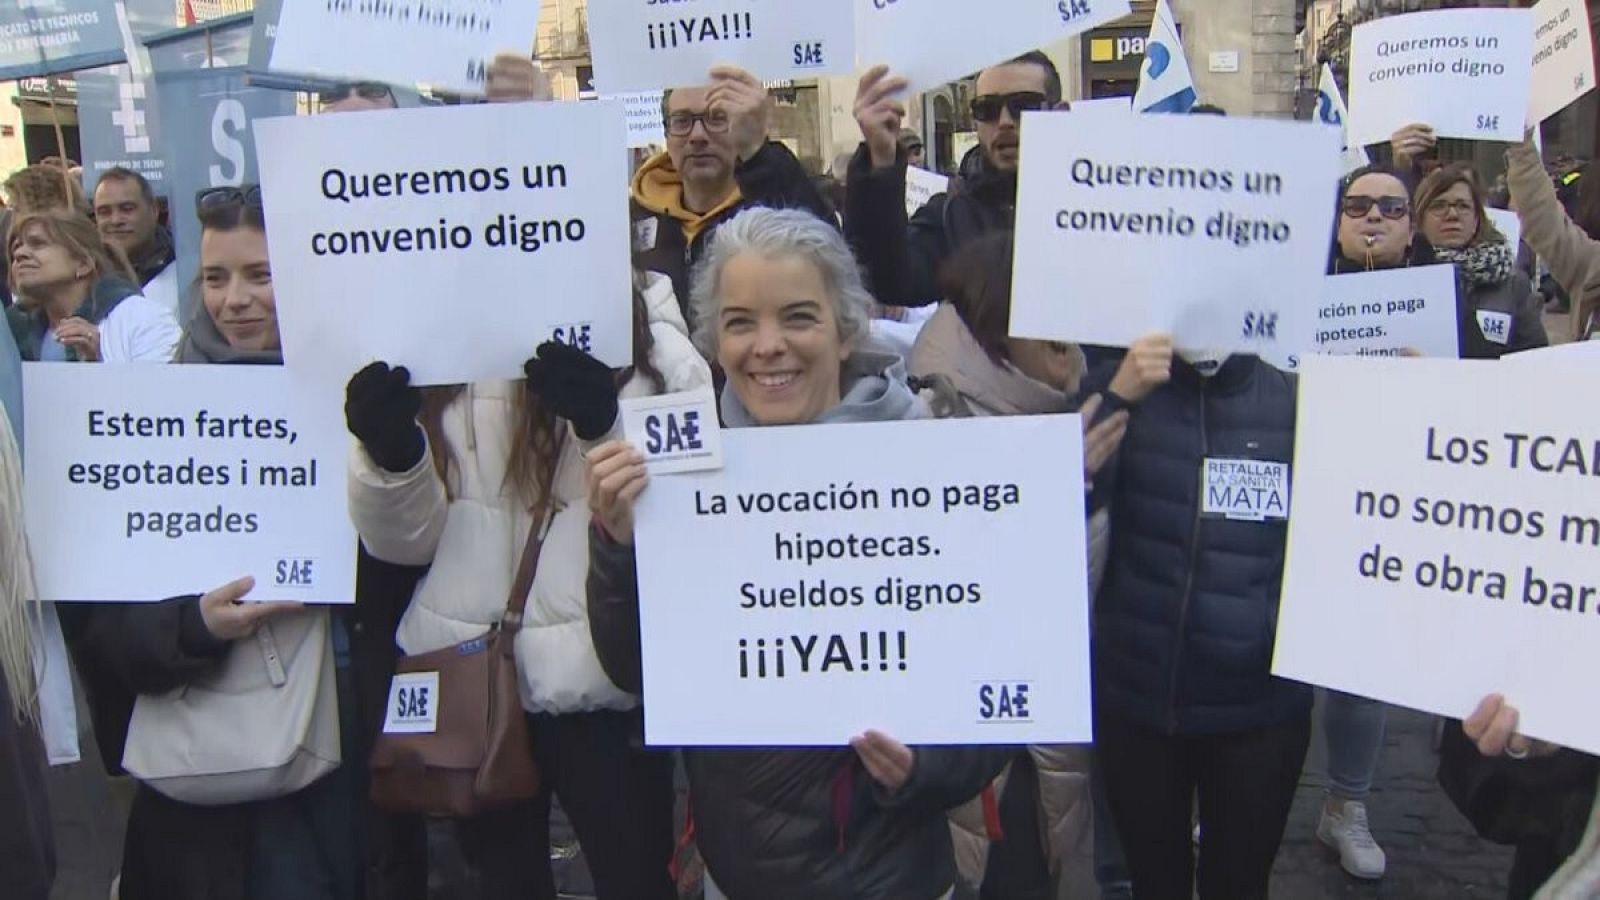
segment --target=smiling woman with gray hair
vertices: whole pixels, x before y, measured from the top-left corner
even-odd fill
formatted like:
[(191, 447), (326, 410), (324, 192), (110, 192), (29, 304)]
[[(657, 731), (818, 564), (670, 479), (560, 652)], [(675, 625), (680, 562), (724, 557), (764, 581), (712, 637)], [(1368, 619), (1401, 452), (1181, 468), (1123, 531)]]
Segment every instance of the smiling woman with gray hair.
[[(947, 897), (957, 876), (944, 811), (977, 795), (1011, 756), (1008, 748), (906, 746), (888, 735), (869, 730), (841, 749), (690, 750), (683, 753), (694, 805), (696, 835), (712, 881), (732, 900), (890, 900)], [(727, 427), (887, 421), (929, 417), (929, 407), (907, 384), (900, 358), (863, 348), (872, 302), (846, 243), (831, 227), (806, 213), (757, 208), (722, 224), (693, 280), (695, 343), (728, 374), (720, 408)], [(633, 506), (649, 482), (642, 457), (629, 443), (614, 440), (589, 454), (589, 498), (596, 519), (590, 538), (589, 626), (601, 664), (619, 688), (641, 691), (637, 572), (633, 548)]]

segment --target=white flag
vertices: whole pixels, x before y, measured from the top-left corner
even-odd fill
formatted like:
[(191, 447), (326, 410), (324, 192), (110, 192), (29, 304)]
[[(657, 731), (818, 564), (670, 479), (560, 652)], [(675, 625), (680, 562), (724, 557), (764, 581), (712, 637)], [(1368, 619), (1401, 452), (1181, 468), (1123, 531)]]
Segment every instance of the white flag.
[(1186, 113), (1198, 102), (1192, 77), (1168, 0), (1159, 0), (1147, 44), (1141, 78), (1133, 103), (1134, 110), (1141, 113)]
[(1348, 111), (1330, 65), (1325, 63), (1320, 77), (1316, 113), (1317, 120), (1325, 124), (1339, 127), (1341, 131), (1343, 151), (1343, 172), (1349, 173), (1370, 163), (1370, 159), (1363, 146), (1350, 146), (1346, 122)]

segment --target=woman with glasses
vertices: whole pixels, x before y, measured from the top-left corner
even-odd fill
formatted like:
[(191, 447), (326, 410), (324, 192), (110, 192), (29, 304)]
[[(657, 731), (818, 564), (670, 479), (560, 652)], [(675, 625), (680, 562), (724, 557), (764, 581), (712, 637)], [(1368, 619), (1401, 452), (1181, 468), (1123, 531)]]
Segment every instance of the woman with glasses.
[(5, 312), (22, 358), (28, 361), (87, 362), (169, 362), (181, 333), (170, 310), (140, 294), (137, 279), (120, 251), (105, 245), (94, 223), (81, 213), (65, 210), (48, 210), (20, 216), (14, 221), (8, 238), (10, 288), (17, 302)]
[(1414, 198), (1421, 233), (1433, 247), (1439, 261), (1455, 265), (1460, 281), (1460, 321), (1461, 355), (1465, 358), (1497, 358), (1505, 354), (1548, 345), (1540, 305), (1526, 276), (1516, 268), (1516, 251), (1486, 215), (1483, 193), (1473, 172), (1466, 165), (1456, 164), (1437, 169), (1421, 181)]

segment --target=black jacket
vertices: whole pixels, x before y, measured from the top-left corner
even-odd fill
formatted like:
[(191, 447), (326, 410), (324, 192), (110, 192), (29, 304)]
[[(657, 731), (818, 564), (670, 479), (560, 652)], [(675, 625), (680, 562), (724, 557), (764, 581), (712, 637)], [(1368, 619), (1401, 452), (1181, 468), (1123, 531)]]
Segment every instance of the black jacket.
[[(1437, 776), (1441, 787), (1482, 838), (1499, 843), (1543, 850), (1528, 857), (1557, 863), (1571, 855), (1581, 842), (1595, 798), (1597, 781), (1600, 777), (1600, 759), (1566, 748), (1549, 757), (1520, 760), (1484, 757), (1462, 731), (1460, 721), (1450, 719), (1445, 727)], [(1529, 883), (1542, 883), (1555, 873), (1553, 867), (1549, 871), (1526, 873)]]
[(44, 750), (33, 724), (17, 722), (5, 678), (0, 674), (0, 874), (4, 880), (4, 895), (15, 900), (46, 900), (50, 896), (56, 865), (51, 817), (46, 790), (46, 766)]
[[(693, 325), (689, 309), (691, 268), (700, 261), (717, 226), (746, 209), (764, 207), (807, 210), (828, 223), (836, 223), (834, 212), (796, 157), (782, 143), (769, 142), (749, 160), (736, 164), (734, 175), (742, 200), (719, 213), (690, 237), (684, 222), (667, 212), (666, 198), (653, 196), (639, 177), (635, 179), (631, 205), (636, 265), (669, 276), (686, 321)], [(651, 167), (665, 164), (660, 158), (647, 164), (641, 176)]]
[(937, 194), (908, 220), (905, 205), (907, 159), (903, 147), (894, 167), (873, 171), (869, 151), (863, 143), (850, 162), (847, 179), (846, 235), (867, 276), (868, 287), (881, 305), (917, 308), (940, 301), (939, 274), (946, 261), (967, 243), (993, 231), (1008, 231), (1014, 229), (1017, 179), (1014, 173), (1000, 173), (981, 166), (958, 193)]
[(1270, 676), (1287, 532), (1287, 520), (1239, 521), (1202, 514), (1203, 464), (1208, 458), (1293, 463), (1297, 381), (1252, 356), (1235, 356), (1208, 379), (1182, 360), (1174, 359), (1172, 379), (1134, 408), (1117, 460), (1095, 490), (1111, 490), (1112, 532), (1107, 575), (1096, 604), (1094, 643), (1095, 696), (1098, 709), (1170, 734), (1230, 733), (1282, 724), (1307, 714), (1312, 699), (1309, 687)]
[[(864, 772), (853, 750), (685, 750), (683, 755), (690, 782), (698, 846), (717, 885), (733, 900), (935, 900), (954, 885), (956, 872), (946, 811), (976, 796), (1010, 759), (1015, 748), (920, 747), (910, 781), (891, 798)], [(592, 530), (588, 602), (591, 633), (601, 664), (619, 688), (642, 692), (637, 575), (633, 551)]]

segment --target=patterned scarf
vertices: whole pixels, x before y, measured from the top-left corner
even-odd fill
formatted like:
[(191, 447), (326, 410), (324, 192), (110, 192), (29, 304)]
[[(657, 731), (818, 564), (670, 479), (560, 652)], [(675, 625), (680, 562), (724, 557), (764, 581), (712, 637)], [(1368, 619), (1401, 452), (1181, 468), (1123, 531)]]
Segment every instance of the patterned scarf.
[(1510, 277), (1515, 266), (1515, 255), (1507, 243), (1495, 241), (1484, 241), (1461, 249), (1435, 248), (1438, 261), (1452, 263), (1470, 286), (1497, 286), (1505, 283)]

